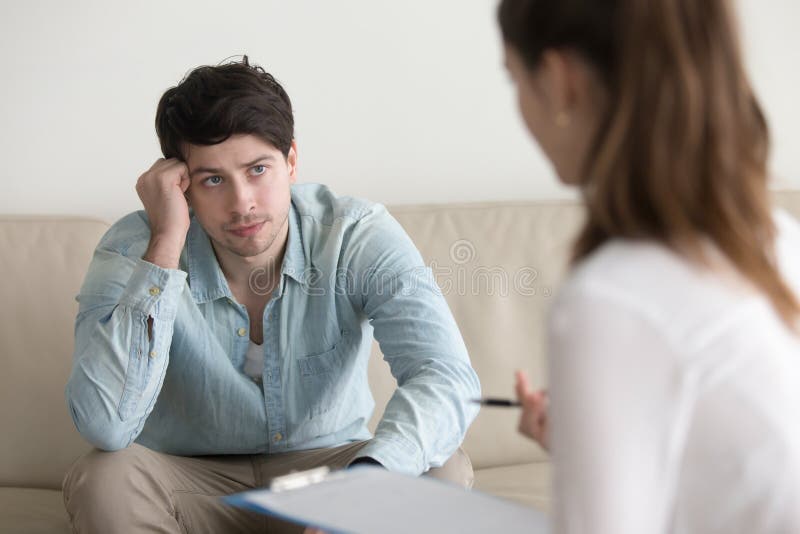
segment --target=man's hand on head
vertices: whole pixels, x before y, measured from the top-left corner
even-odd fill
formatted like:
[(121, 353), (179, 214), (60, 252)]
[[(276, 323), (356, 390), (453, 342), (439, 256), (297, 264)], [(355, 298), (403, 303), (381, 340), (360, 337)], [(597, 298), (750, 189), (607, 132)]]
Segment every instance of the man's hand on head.
[(136, 190), (148, 216), (151, 230), (150, 243), (143, 259), (164, 268), (177, 268), (181, 252), (183, 248), (190, 222), (188, 205), (185, 195), (191, 182), (186, 164), (175, 158), (161, 159), (156, 161), (137, 181)]

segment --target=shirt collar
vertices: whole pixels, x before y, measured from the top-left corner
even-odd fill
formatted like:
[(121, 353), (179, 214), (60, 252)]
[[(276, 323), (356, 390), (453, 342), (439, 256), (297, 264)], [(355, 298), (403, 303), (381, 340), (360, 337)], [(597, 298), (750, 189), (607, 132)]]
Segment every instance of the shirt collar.
[[(190, 226), (187, 236), (187, 247), (186, 251), (189, 283), (194, 302), (203, 303), (222, 298), (232, 298), (232, 294), (220, 267), (209, 238), (196, 217), (192, 217)], [(283, 275), (290, 277), (299, 283), (305, 284), (306, 261), (298, 213), (293, 203), (289, 207), (288, 220), (289, 227), (286, 247), (281, 269), (281, 279), (279, 283), (279, 295), (283, 293), (284, 285)]]
[(195, 302), (203, 303), (225, 297), (232, 298), (232, 294), (218, 262), (209, 238), (196, 218), (193, 215), (187, 237), (187, 261), (189, 285)]
[(289, 228), (286, 248), (283, 259), (281, 273), (290, 277), (301, 284), (305, 284), (306, 258), (304, 249), (299, 216), (293, 202), (290, 205), (288, 217)]

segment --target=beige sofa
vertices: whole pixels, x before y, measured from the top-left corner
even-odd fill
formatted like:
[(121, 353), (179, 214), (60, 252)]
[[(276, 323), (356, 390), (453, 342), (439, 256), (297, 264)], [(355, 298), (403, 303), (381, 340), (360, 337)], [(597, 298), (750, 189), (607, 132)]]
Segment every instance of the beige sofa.
[[(60, 491), (61, 478), (70, 464), (89, 447), (76, 432), (66, 409), (63, 392), (71, 362), (76, 294), (94, 247), (109, 224), (80, 218), (36, 217), (0, 217), (0, 301), (4, 310), (0, 327), (0, 433), (0, 532), (69, 532)], [(540, 385), (544, 376), (544, 317), (564, 273), (570, 240), (581, 222), (582, 210), (573, 203), (532, 202), (404, 207), (392, 209), (433, 269), (458, 322), (486, 395), (511, 396), (513, 370), (524, 367)], [(549, 467), (546, 454), (516, 434), (516, 414), (513, 409), (485, 408), (471, 427), (464, 445), (475, 466), (476, 488), (547, 510), (548, 506)], [(372, 359), (371, 382), (378, 406), (384, 405), (395, 385), (376, 349)], [(800, 192), (777, 194), (777, 201), (800, 218)]]

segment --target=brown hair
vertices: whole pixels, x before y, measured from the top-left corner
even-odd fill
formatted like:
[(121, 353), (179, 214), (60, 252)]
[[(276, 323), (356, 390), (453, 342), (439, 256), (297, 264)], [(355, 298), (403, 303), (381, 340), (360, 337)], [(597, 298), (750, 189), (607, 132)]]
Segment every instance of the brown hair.
[(184, 159), (183, 152), (184, 144), (209, 145), (220, 143), (237, 134), (249, 134), (254, 135), (271, 144), (287, 157), (294, 137), (294, 122), (291, 102), (287, 93), (275, 78), (258, 65), (251, 65), (246, 54), (240, 62), (227, 63), (215, 66), (201, 66), (191, 71), (178, 85), (167, 90), (160, 99), (155, 119), (156, 130), (164, 157)]
[(584, 166), (581, 187), (588, 218), (575, 245), (574, 260), (581, 260), (612, 237), (655, 239), (690, 257), (702, 258), (702, 241), (709, 238), (739, 271), (768, 297), (779, 314), (790, 327), (799, 328), (800, 303), (777, 270), (774, 248), (775, 233), (767, 187), (768, 127), (744, 70), (732, 9), (727, 0), (502, 0), (499, 9), (499, 20), (504, 40), (520, 54), (529, 68), (536, 68), (545, 49), (565, 48), (577, 51), (593, 65), (608, 88), (609, 102)]

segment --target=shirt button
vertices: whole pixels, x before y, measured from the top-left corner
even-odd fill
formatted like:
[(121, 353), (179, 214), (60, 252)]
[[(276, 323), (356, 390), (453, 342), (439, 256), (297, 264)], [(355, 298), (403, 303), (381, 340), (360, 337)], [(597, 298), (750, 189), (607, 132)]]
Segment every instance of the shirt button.
[(242, 327), (237, 330), (237, 334), (241, 337), (243, 337), (247, 334), (247, 330), (244, 328)]
[(160, 295), (161, 291), (160, 288), (154, 286), (149, 289), (149, 293), (153, 296), (156, 296)]
[(277, 443), (278, 442), (280, 442), (283, 438), (282, 434), (280, 433), (276, 433), (273, 438), (273, 441)]
[(149, 353), (149, 357), (151, 358), (155, 358), (157, 356), (157, 352), (156, 351), (152, 351)]

